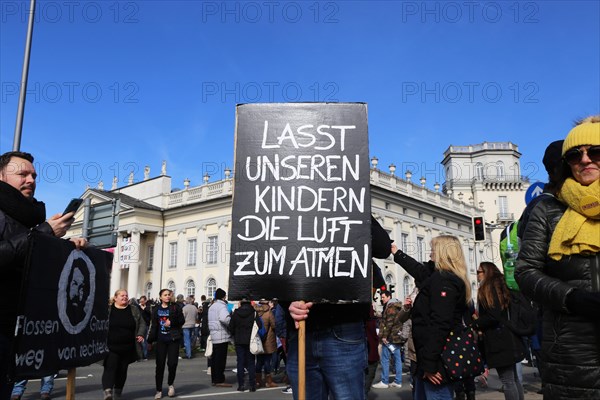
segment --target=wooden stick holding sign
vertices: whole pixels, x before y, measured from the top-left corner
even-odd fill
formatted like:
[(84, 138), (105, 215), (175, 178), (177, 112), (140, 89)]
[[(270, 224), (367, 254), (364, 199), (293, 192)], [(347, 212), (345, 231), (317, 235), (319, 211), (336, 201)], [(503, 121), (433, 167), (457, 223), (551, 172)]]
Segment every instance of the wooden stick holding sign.
[(299, 321), (298, 344), (298, 400), (305, 400), (306, 398), (306, 334), (306, 321), (302, 320), (304, 321)]
[(67, 378), (66, 393), (66, 400), (75, 400), (75, 385), (76, 369), (72, 368), (68, 370)]

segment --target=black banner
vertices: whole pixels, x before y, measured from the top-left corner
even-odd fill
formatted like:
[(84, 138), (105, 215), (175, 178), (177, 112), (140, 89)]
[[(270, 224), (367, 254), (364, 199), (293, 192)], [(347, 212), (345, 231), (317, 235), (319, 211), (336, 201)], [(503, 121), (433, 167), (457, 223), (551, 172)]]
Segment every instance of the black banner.
[(369, 302), (371, 297), (370, 198), (367, 108), (363, 103), (290, 103), (286, 104), (247, 104), (237, 106), (234, 198), (230, 265), (229, 298), (235, 300), (247, 294), (256, 299), (276, 297), (285, 301), (302, 300), (323, 302), (354, 301)]
[(108, 310), (110, 271), (112, 263), (112, 254), (93, 248), (78, 251), (70, 242), (46, 235), (36, 234), (31, 239), (22, 299), (19, 303), (19, 315), (17, 319), (15, 352), (16, 374), (17, 378), (31, 378), (47, 376), (61, 370), (85, 366), (102, 359), (108, 350), (106, 344), (108, 324)]

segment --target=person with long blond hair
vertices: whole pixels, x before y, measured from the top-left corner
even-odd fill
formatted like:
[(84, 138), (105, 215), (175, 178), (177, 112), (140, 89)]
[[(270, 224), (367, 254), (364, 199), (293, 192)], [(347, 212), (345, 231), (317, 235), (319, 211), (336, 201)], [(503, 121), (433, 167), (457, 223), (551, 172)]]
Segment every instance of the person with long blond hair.
[(490, 262), (481, 262), (477, 270), (477, 277), (480, 284), (478, 292), (478, 319), (474, 321), (474, 325), (478, 330), (483, 332), (484, 353), (488, 368), (495, 368), (502, 383), (505, 400), (523, 400), (524, 396), (523, 388), (518, 376), (516, 366), (525, 356), (525, 349), (522, 339), (510, 330), (503, 321), (509, 320), (509, 309), (511, 298), (509, 290), (504, 277), (496, 265)]
[(128, 365), (143, 357), (141, 349), (137, 344), (143, 342), (146, 329), (146, 325), (139, 309), (129, 304), (128, 292), (124, 289), (118, 289), (110, 300), (108, 319), (109, 323), (107, 343), (109, 351), (104, 361), (104, 369), (102, 377), (102, 383), (104, 400), (115, 400), (120, 398), (127, 377)]
[(452, 329), (462, 325), (463, 316), (468, 313), (468, 305), (471, 301), (471, 286), (467, 276), (467, 267), (461, 244), (455, 236), (439, 236), (432, 239), (430, 261), (423, 263), (419, 262), (398, 249), (393, 243), (391, 249), (395, 261), (413, 277), (419, 290), (411, 311), (413, 335), (413, 339), (417, 356), (417, 371), (415, 375), (415, 400), (431, 399), (453, 400), (453, 384), (449, 380), (442, 365), (441, 354), (448, 335)]

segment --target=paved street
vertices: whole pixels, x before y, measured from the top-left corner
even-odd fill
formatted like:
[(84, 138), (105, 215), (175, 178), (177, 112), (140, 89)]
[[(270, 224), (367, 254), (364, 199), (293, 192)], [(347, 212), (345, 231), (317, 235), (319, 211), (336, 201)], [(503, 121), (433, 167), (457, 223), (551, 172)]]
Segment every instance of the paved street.
[[(178, 399), (242, 399), (251, 400), (292, 399), (291, 395), (281, 393), (281, 388), (261, 389), (254, 393), (240, 393), (235, 390), (237, 387), (235, 374), (231, 370), (235, 365), (235, 356), (229, 355), (227, 362), (226, 381), (235, 385), (231, 388), (216, 388), (211, 386), (210, 376), (206, 375), (206, 358), (199, 356), (190, 360), (180, 359), (175, 384)], [(144, 362), (140, 362), (130, 365), (128, 377), (123, 396), (123, 400), (145, 399), (152, 399), (154, 394), (154, 359)], [(102, 399), (101, 386), (102, 367), (97, 364), (77, 369), (76, 388), (76, 399), (84, 400), (93, 399)], [(408, 378), (404, 376), (404, 386), (399, 389), (372, 389), (369, 395), (368, 400), (411, 400), (411, 392)], [(476, 398), (482, 400), (501, 400), (505, 398), (499, 390), (500, 384), (495, 372), (491, 372), (488, 382), (489, 386), (486, 390), (478, 386)], [(541, 400), (542, 396), (535, 393), (540, 387), (539, 379), (534, 376), (534, 369), (525, 365), (523, 369), (526, 391), (525, 399)], [(66, 372), (62, 370), (56, 381), (53, 397), (57, 399), (65, 397), (66, 387)], [(22, 400), (39, 399), (39, 381), (31, 381)], [(165, 370), (164, 398), (166, 398), (166, 372)], [(379, 370), (376, 378), (379, 378)]]

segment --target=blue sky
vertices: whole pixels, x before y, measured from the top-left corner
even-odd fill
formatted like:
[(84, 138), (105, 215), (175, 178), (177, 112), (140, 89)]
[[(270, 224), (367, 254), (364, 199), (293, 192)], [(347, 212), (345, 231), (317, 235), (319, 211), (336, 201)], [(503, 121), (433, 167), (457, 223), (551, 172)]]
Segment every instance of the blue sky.
[[(182, 187), (185, 177), (198, 186), (207, 171), (213, 180), (221, 179), (225, 166), (233, 166), (235, 104), (251, 102), (324, 101), (368, 102), (370, 155), (378, 156), (382, 169), (394, 162), (400, 173), (410, 167), (414, 177), (427, 176), (428, 186), (445, 180), (439, 163), (449, 145), (465, 145), (491, 141), (510, 141), (518, 145), (522, 156), (522, 172), (534, 181), (547, 179), (540, 160), (547, 143), (565, 136), (575, 118), (600, 113), (600, 1), (439, 1), (174, 1), (87, 1), (71, 2), (38, 0), (21, 149), (35, 154), (40, 178), (36, 197), (46, 202), (49, 214), (60, 213), (70, 198), (82, 195), (87, 183), (94, 188), (101, 179), (108, 189), (115, 174), (123, 186), (133, 168), (136, 180), (142, 180), (144, 165), (150, 165), (152, 177), (160, 173), (161, 162), (166, 159), (174, 187)], [(0, 153), (12, 149), (29, 2), (0, 0)]]

